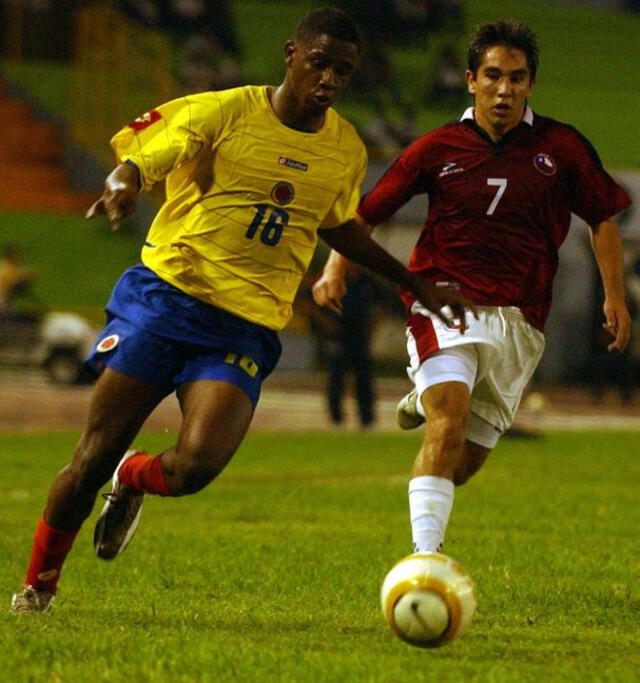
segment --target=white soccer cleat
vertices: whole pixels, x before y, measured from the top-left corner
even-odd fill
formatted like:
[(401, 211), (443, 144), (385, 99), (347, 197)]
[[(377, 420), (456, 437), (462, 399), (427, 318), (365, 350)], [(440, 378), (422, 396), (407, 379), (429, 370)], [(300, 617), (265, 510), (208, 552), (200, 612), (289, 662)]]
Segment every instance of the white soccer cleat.
[(414, 429), (425, 422), (425, 418), (418, 412), (417, 405), (417, 393), (415, 387), (411, 392), (402, 398), (399, 402), (396, 409), (396, 419), (398, 424), (401, 429), (406, 430)]
[(117, 467), (113, 475), (111, 492), (102, 495), (107, 501), (96, 524), (94, 535), (94, 546), (97, 556), (103, 559), (113, 559), (123, 552), (133, 537), (139, 522), (144, 493), (121, 485), (118, 475), (121, 467), (129, 458), (141, 452), (136, 450), (131, 450), (126, 452)]
[(30, 585), (26, 585), (20, 592), (13, 595), (11, 603), (11, 609), (14, 613), (29, 612), (45, 612), (51, 609), (55, 596), (53, 593), (46, 591), (38, 591)]

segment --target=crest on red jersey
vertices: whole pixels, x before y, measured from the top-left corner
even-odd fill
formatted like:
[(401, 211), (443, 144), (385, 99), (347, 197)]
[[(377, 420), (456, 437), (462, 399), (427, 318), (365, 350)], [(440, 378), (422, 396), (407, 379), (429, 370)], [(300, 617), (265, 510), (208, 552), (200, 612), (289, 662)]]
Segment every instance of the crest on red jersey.
[(295, 195), (294, 186), (290, 183), (285, 181), (281, 181), (276, 183), (272, 190), (271, 195), (274, 202), (281, 206), (288, 204), (292, 201)]
[(162, 116), (159, 111), (153, 109), (138, 117), (132, 122), (128, 124), (130, 128), (136, 131), (140, 131), (146, 128), (162, 118)]
[(544, 175), (548, 176), (552, 176), (556, 173), (557, 167), (555, 162), (552, 157), (545, 153), (539, 153), (534, 156), (533, 162), (536, 169)]

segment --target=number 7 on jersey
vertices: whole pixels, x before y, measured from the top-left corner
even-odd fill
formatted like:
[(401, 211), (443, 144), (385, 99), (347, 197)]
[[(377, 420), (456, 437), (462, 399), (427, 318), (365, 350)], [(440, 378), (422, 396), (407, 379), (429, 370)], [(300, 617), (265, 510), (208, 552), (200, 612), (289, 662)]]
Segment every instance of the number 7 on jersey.
[(495, 195), (488, 208), (485, 215), (492, 215), (497, 207), (506, 189), (507, 185), (507, 178), (487, 178), (487, 185), (491, 186), (495, 186), (498, 188)]

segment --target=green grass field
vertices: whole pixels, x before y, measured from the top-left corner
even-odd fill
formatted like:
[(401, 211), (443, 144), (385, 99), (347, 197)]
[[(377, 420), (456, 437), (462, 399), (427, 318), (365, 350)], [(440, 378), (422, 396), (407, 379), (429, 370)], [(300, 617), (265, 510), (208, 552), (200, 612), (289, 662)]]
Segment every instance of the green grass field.
[[(20, 247), (24, 264), (35, 271), (39, 277), (33, 287), (33, 296), (28, 295), (22, 303), (23, 307), (36, 306), (75, 311), (87, 316), (95, 323), (101, 324), (104, 319), (102, 309), (116, 280), (125, 268), (138, 262), (142, 240), (126, 228), (114, 233), (109, 230), (105, 220), (88, 221), (81, 216), (39, 213), (33, 214), (0, 210), (0, 223), (7, 228), (6, 239)], [(5, 242), (5, 233), (1, 232), (0, 246)]]
[[(63, 575), (58, 602), (50, 614), (10, 615), (7, 602), (23, 576), (34, 524), (53, 474), (65, 463), (76, 436), (66, 433), (0, 434), (3, 474), (0, 484), (0, 579), (5, 608), (0, 611), (1, 679), (9, 681), (537, 681), (637, 681), (640, 668), (640, 564), (638, 552), (640, 461), (635, 433), (552, 434), (536, 440), (505, 439), (482, 473), (458, 493), (445, 550), (461, 561), (477, 582), (480, 607), (467, 634), (439, 650), (423, 651), (400, 642), (387, 629), (378, 610), (378, 591), (385, 573), (409, 548), (405, 481), (418, 437), (391, 434), (252, 434), (220, 480), (196, 496), (175, 500), (148, 499), (137, 537), (124, 555), (113, 563), (98, 562), (91, 549), (92, 520), (83, 529)], [(140, 443), (154, 450), (166, 445), (171, 435), (145, 434)]]

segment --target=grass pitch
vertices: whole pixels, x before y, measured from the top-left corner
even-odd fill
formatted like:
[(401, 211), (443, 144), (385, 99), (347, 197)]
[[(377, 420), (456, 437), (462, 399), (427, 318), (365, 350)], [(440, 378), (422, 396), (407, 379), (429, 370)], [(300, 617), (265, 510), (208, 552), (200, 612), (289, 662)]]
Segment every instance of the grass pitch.
[[(3, 474), (0, 484), (0, 582), (5, 606), (0, 612), (0, 655), (4, 681), (637, 681), (640, 668), (640, 565), (638, 551), (640, 461), (635, 433), (552, 434), (535, 440), (504, 439), (483, 471), (458, 492), (446, 544), (447, 553), (457, 558), (478, 583), (479, 609), (468, 632), (442, 649), (425, 651), (406, 646), (389, 632), (379, 612), (378, 593), (383, 577), (394, 562), (410, 550), (406, 495), (407, 475), (418, 438), (399, 434), (252, 434), (220, 480), (198, 495), (177, 500), (147, 499), (138, 534), (125, 554), (112, 563), (97, 561), (90, 546), (94, 517), (84, 526), (63, 573), (57, 605), (50, 614), (10, 614), (7, 606), (23, 575), (34, 525), (53, 474), (66, 462), (75, 434), (0, 434)], [(168, 443), (167, 435), (145, 434), (139, 444), (158, 450)]]

